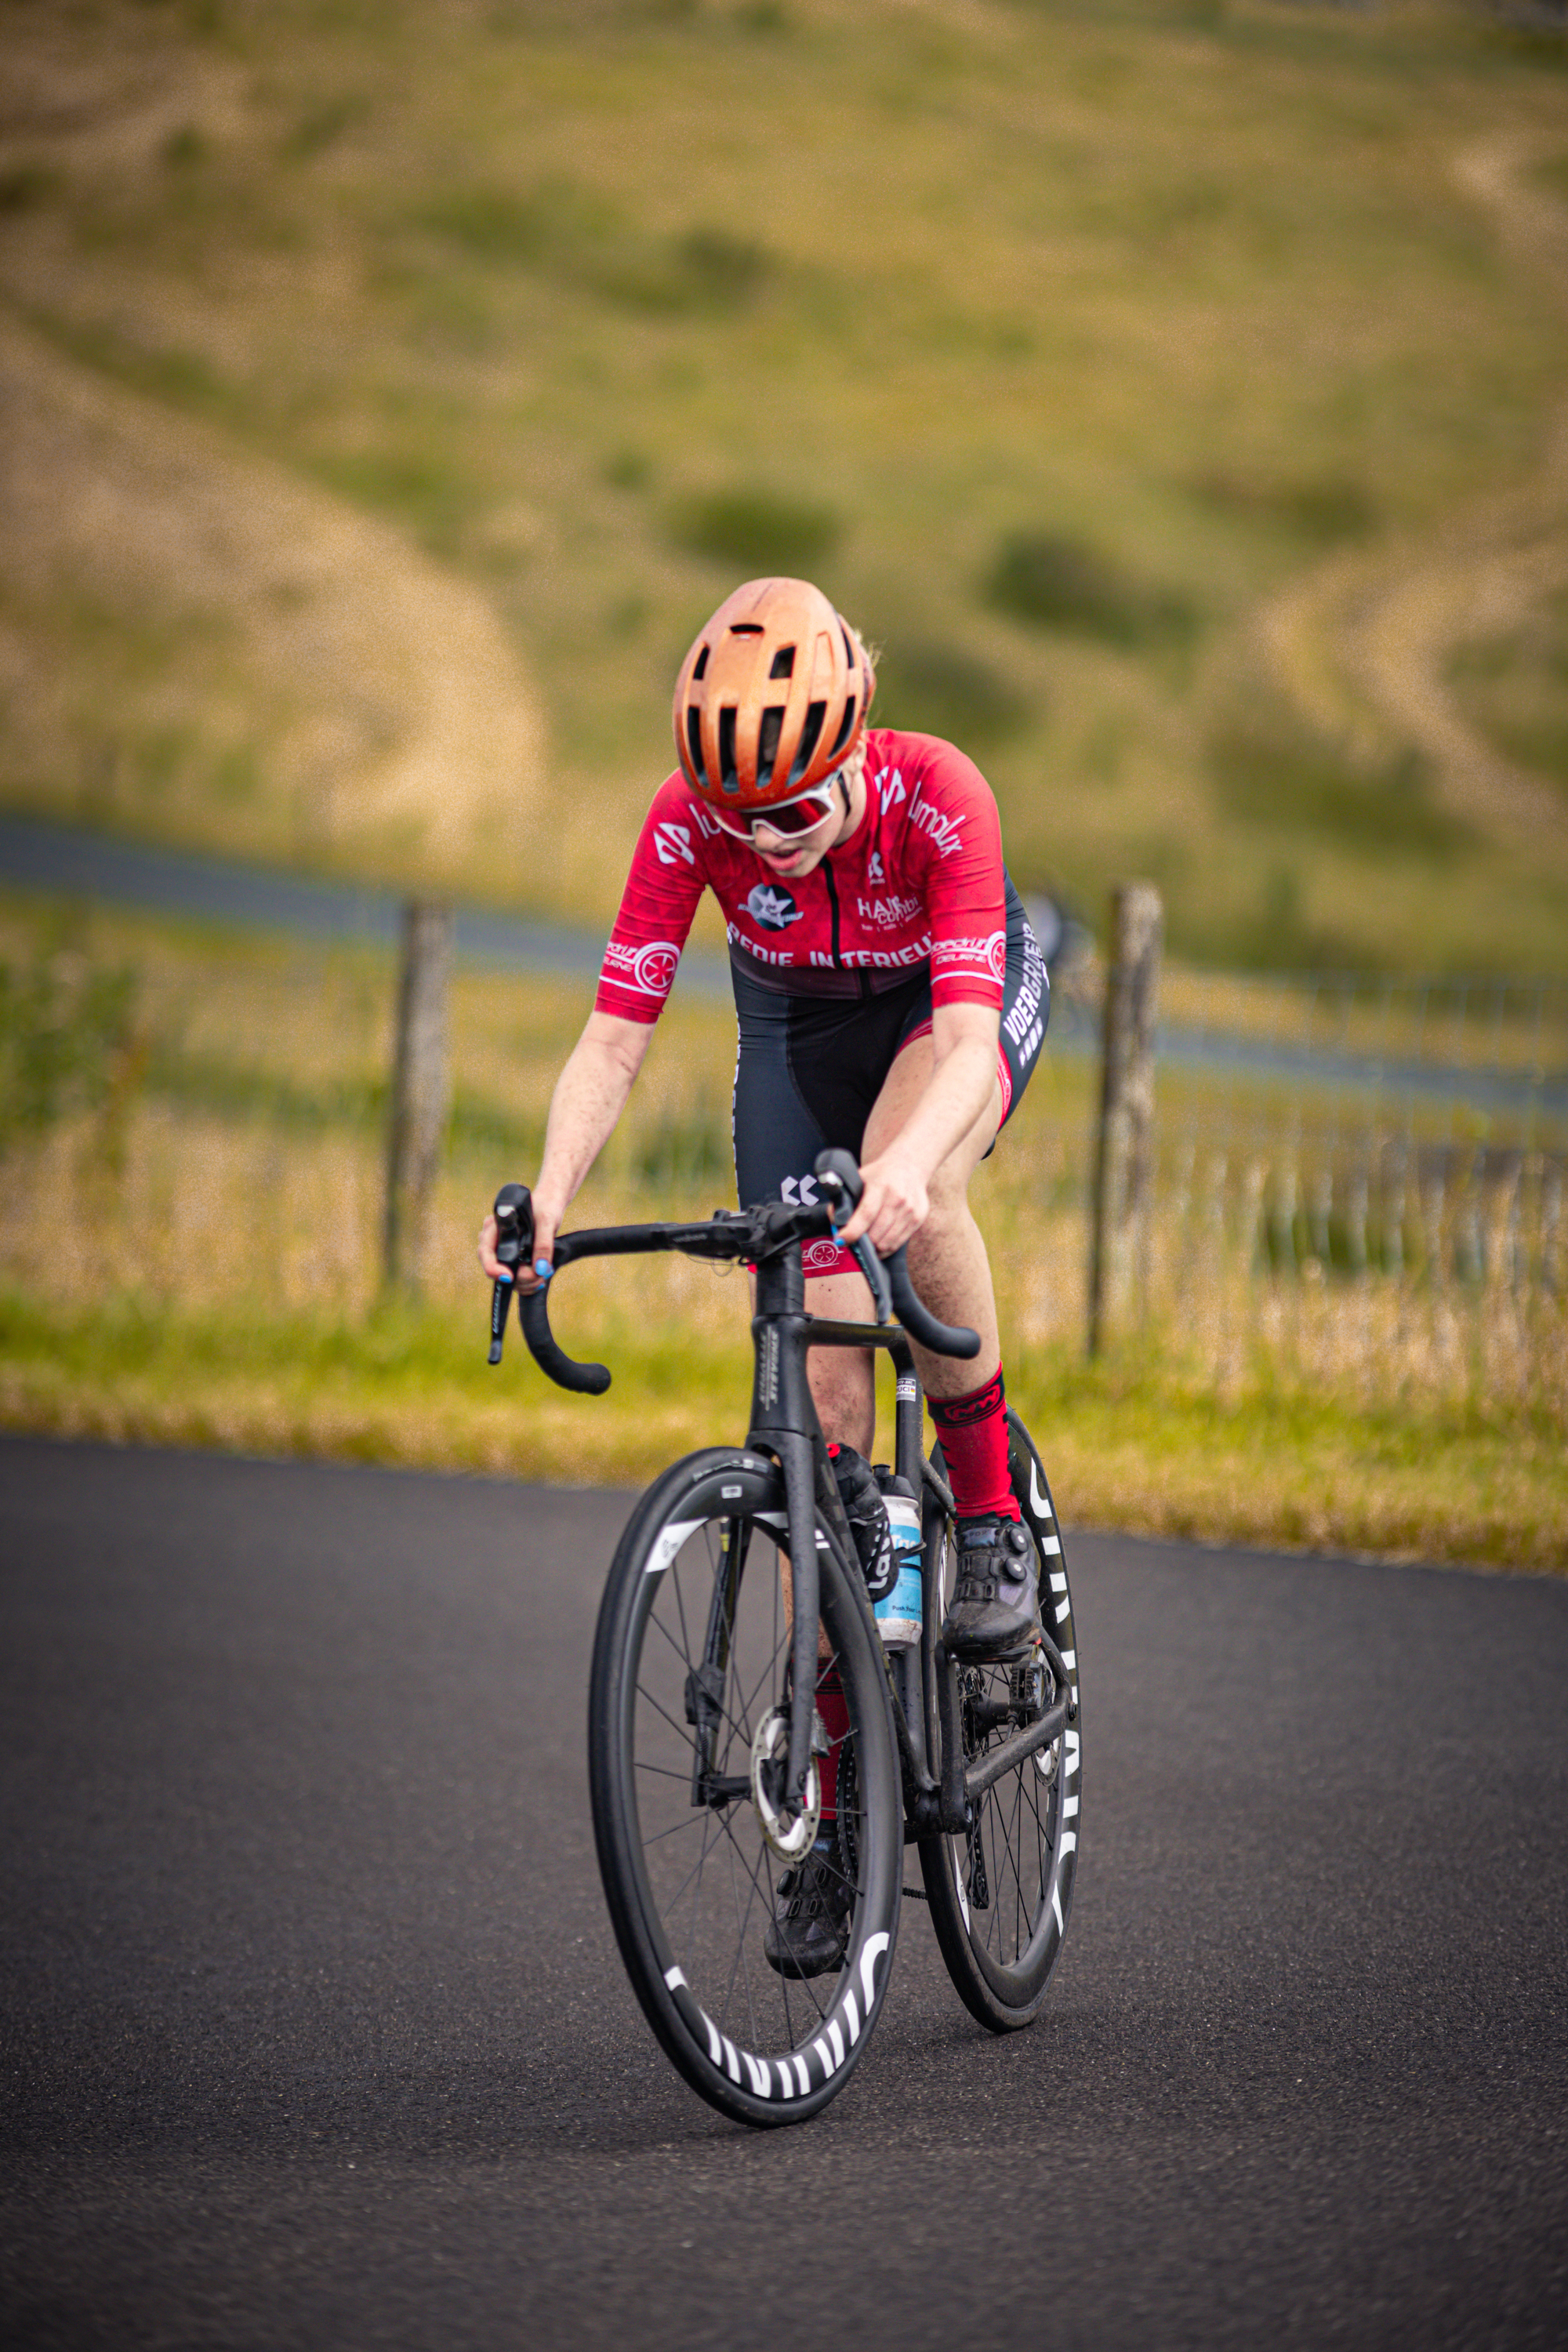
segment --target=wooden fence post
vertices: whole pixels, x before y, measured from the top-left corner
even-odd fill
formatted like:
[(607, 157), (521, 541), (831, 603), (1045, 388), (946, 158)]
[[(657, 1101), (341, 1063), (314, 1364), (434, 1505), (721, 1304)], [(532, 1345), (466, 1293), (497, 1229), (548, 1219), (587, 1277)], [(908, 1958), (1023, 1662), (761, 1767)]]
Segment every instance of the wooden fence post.
[(1146, 1286), (1150, 1223), (1154, 1076), (1153, 1044), (1163, 928), (1163, 906), (1157, 889), (1145, 882), (1122, 885), (1111, 894), (1111, 946), (1105, 996), (1101, 1097), (1092, 1203), (1087, 1347), (1091, 1357), (1100, 1353), (1126, 1315), (1130, 1297)]
[(389, 1128), (384, 1239), (384, 1271), (386, 1288), (416, 1295), (422, 1278), (429, 1201), (437, 1170), (449, 1101), (447, 1055), (447, 1005), (452, 952), (452, 913), (447, 906), (412, 899), (405, 904)]

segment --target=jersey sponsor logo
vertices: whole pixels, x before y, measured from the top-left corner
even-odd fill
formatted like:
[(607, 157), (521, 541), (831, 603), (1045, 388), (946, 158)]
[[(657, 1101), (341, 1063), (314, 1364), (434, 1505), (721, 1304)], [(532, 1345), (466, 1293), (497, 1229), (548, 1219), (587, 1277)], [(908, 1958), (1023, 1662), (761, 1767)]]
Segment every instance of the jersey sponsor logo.
[(910, 824), (925, 833), (941, 856), (946, 858), (963, 846), (961, 830), (964, 821), (964, 814), (950, 814), (936, 808), (929, 802), (917, 798), (910, 811)]
[(783, 1180), (780, 1189), (782, 1200), (788, 1205), (808, 1207), (817, 1205), (816, 1180), (814, 1173), (796, 1178), (789, 1175)]
[(900, 770), (883, 768), (877, 771), (873, 781), (878, 787), (884, 808), (890, 807), (906, 801), (909, 795)]
[[(925, 962), (931, 957), (931, 940), (928, 933), (919, 940), (898, 948), (876, 949), (847, 947), (843, 949), (838, 961), (846, 968), (898, 969)], [(814, 957), (814, 961), (831, 965), (832, 959), (828, 956)]]
[(1045, 1025), (1037, 1019), (1021, 1040), (1015, 1040), (1016, 1055), (1021, 1068), (1027, 1069), (1043, 1038)]
[[(795, 959), (793, 950), (773, 948), (743, 932), (733, 923), (726, 924), (726, 936), (730, 943), (742, 947), (750, 957), (770, 964), (782, 966), (794, 965)], [(830, 965), (832, 961), (830, 957), (824, 956), (812, 959)]]
[(717, 839), (721, 837), (723, 829), (704, 804), (699, 801), (693, 800), (688, 802), (689, 811), (695, 822), (699, 830), (704, 837)]
[(1017, 995), (1004, 1021), (1004, 1030), (1017, 1047), (1021, 1060), (1026, 1060), (1043, 1034), (1042, 1001), (1049, 991), (1044, 961), (1032, 930), (1026, 929), (1024, 939), (1024, 966)]
[(861, 919), (886, 927), (906, 923), (918, 919), (923, 912), (921, 901), (917, 898), (905, 898), (895, 894), (884, 898), (858, 898), (856, 902), (857, 911)]
[(839, 1244), (826, 1239), (818, 1239), (803, 1249), (803, 1265), (806, 1271), (829, 1272), (837, 1265), (840, 1255)]
[(657, 824), (653, 836), (656, 852), (661, 864), (670, 867), (682, 860), (689, 865), (695, 865), (695, 858), (689, 828), (668, 820)]
[(652, 941), (638, 947), (611, 940), (601, 971), (604, 981), (628, 990), (660, 998), (668, 996), (679, 958), (679, 947), (669, 941)]
[(803, 919), (802, 912), (789, 892), (773, 885), (759, 883), (752, 890), (743, 903), (742, 910), (751, 914), (754, 920), (768, 930), (783, 931), (790, 924)]
[(931, 950), (932, 970), (963, 966), (984, 970), (988, 976), (999, 983), (1005, 979), (1006, 943), (1005, 929), (984, 937), (956, 937), (937, 941)]
[(868, 869), (868, 881), (873, 884), (886, 886), (886, 875), (880, 853), (874, 850), (869, 858)]

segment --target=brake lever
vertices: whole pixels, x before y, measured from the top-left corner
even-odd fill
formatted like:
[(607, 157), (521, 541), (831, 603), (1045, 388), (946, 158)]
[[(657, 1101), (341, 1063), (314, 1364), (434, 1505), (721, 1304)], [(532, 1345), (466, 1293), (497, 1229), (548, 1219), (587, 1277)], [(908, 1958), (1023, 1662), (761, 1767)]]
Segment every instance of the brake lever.
[[(838, 1223), (858, 1206), (864, 1190), (861, 1175), (851, 1154), (837, 1146), (818, 1154), (815, 1168), (819, 1194), (827, 1207), (835, 1241), (838, 1239)], [(871, 1291), (878, 1324), (884, 1326), (892, 1319), (893, 1301), (886, 1268), (867, 1235), (848, 1245)]]
[[(496, 1197), (493, 1212), (499, 1228), (495, 1255), (502, 1265), (515, 1270), (532, 1248), (533, 1223), (531, 1194), (528, 1187), (511, 1182), (502, 1187)], [(489, 1363), (492, 1366), (501, 1363), (506, 1320), (515, 1285), (515, 1271), (494, 1281), (492, 1295)]]

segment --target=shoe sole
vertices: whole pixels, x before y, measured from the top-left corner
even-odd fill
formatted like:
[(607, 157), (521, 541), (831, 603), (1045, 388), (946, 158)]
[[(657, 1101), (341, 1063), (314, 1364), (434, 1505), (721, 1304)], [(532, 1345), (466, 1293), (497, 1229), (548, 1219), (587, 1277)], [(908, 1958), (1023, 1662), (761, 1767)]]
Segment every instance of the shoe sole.
[(773, 1957), (764, 1949), (763, 1957), (770, 1968), (782, 1978), (791, 1981), (806, 1981), (826, 1974), (837, 1972), (843, 1968), (845, 1954), (840, 1954), (836, 1958), (824, 1959), (819, 1965), (808, 1968)]
[(1039, 1622), (1036, 1619), (1023, 1634), (1010, 1639), (999, 1647), (984, 1644), (973, 1646), (951, 1641), (943, 1634), (939, 1637), (948, 1655), (957, 1663), (967, 1664), (994, 1664), (1017, 1663), (1030, 1655), (1036, 1648), (1036, 1638), (1040, 1630)]

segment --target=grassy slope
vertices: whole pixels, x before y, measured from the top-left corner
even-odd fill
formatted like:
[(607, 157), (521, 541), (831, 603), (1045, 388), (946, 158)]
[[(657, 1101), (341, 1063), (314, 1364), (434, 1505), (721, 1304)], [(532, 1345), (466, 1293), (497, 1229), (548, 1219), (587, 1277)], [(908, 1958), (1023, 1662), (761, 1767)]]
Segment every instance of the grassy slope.
[[(191, 92), (146, 148), (14, 134), (0, 230), (0, 282), (78, 362), (216, 421), (228, 435), (393, 519), (496, 601), (549, 707), (555, 757), (547, 862), (518, 845), (475, 844), (464, 879), (602, 917), (665, 746), (667, 682), (686, 636), (745, 560), (692, 551), (693, 502), (726, 491), (825, 510), (837, 533), (816, 568), (889, 653), (885, 714), (944, 719), (984, 751), (1023, 878), (1060, 880), (1089, 902), (1131, 865), (1165, 883), (1176, 943), (1204, 956), (1475, 966), (1558, 963), (1568, 898), (1568, 831), (1515, 851), (1446, 820), (1392, 742), (1359, 756), (1313, 743), (1264, 688), (1254, 630), (1262, 603), (1344, 547), (1424, 535), (1537, 466), (1563, 365), (1562, 319), (1453, 174), (1457, 155), (1498, 131), (1561, 140), (1562, 55), (1453, 12), (1395, 8), (1371, 19), (1243, 0), (1208, 6), (868, 5), (350, 8), (205, 5), (18, 12), (18, 38), (53, 44), (38, 88), (90, 83), (82, 115), (134, 112), (135, 91)], [(6, 592), (11, 640), (67, 681), (54, 725), (13, 731), (0, 771), (6, 795), (242, 847), (277, 835), (263, 820), (288, 713), (247, 692), (246, 646), (203, 641), (185, 613), (107, 609), (90, 582), (58, 578)], [(1019, 530), (1063, 534), (1089, 547), (1131, 612), (1174, 616), (1110, 635), (1024, 626), (982, 593), (1000, 543)]]

